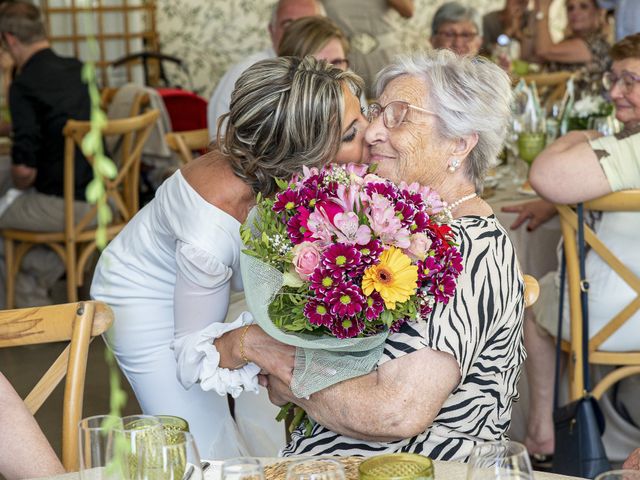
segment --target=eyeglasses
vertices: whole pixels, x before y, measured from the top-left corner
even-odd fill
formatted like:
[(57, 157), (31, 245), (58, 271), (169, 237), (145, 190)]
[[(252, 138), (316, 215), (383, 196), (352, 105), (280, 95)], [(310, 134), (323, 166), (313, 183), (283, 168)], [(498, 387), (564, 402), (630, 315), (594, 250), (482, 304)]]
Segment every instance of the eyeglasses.
[(604, 74), (602, 81), (604, 87), (608, 90), (613, 89), (615, 85), (619, 84), (619, 82), (622, 82), (621, 88), (623, 93), (628, 94), (632, 91), (636, 83), (640, 82), (640, 76), (631, 73), (626, 71), (617, 76), (614, 72), (609, 71)]
[(416, 110), (427, 114), (436, 115), (436, 113), (410, 104), (408, 102), (400, 101), (394, 101), (389, 103), (384, 107), (377, 103), (373, 103), (369, 105), (367, 112), (369, 122), (372, 122), (382, 114), (383, 122), (386, 128), (391, 129), (395, 128), (403, 122), (409, 109)]
[(335, 59), (329, 60), (329, 63), (334, 66), (338, 68), (343, 70), (347, 70), (349, 67), (349, 63), (348, 59), (342, 58), (337, 58)]
[(455, 41), (458, 37), (467, 42), (473, 40), (478, 34), (478, 32), (468, 32), (470, 31), (465, 32), (445, 31), (439, 31), (436, 35), (440, 36), (449, 41)]

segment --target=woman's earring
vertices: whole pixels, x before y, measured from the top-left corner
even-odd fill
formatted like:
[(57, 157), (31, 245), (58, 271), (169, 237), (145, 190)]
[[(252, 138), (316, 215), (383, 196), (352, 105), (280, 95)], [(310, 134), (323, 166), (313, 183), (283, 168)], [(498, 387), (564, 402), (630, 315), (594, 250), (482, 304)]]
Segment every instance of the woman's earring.
[(450, 164), (448, 168), (448, 171), (451, 173), (455, 173), (455, 172), (459, 165), (459, 160), (455, 159), (453, 159)]

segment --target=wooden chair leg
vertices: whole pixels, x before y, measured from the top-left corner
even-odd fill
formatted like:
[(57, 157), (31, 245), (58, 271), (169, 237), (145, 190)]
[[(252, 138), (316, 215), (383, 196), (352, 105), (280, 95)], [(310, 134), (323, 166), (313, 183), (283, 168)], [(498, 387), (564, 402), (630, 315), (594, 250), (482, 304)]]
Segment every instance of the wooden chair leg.
[(76, 252), (75, 243), (68, 241), (67, 245), (66, 258), (67, 292), (68, 303), (74, 303), (78, 301), (78, 285), (76, 273)]
[(11, 309), (15, 308), (15, 284), (17, 271), (14, 273), (15, 268), (14, 267), (14, 241), (5, 237), (4, 242), (5, 257), (6, 283), (6, 300), (5, 309)]

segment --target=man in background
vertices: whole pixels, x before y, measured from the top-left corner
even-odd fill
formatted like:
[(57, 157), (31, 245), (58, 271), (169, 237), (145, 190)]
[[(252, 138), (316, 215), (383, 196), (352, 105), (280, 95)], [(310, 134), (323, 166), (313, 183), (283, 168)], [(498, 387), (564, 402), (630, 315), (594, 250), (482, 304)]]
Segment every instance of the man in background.
[[(9, 109), (12, 122), (11, 177), (14, 188), (0, 202), (0, 229), (16, 229), (34, 231), (64, 231), (64, 142), (63, 129), (68, 119), (86, 120), (90, 118), (90, 100), (87, 85), (83, 83), (81, 76), (82, 64), (77, 59), (60, 57), (53, 52), (47, 39), (41, 12), (36, 6), (24, 0), (0, 3), (0, 39), (3, 47), (13, 59), (17, 72), (9, 90)], [(34, 248), (25, 256), (22, 270), (16, 285), (16, 306), (27, 306), (51, 303), (46, 292), (64, 272), (62, 261), (51, 250)], [(92, 178), (92, 168), (77, 148), (74, 173), (75, 182), (76, 216), (80, 219), (90, 206), (84, 201), (86, 186)], [(30, 274), (32, 282), (25, 283), (25, 274)], [(29, 294), (28, 298), (23, 297), (22, 293)]]
[(324, 10), (321, 3), (317, 0), (279, 0), (274, 7), (268, 27), (271, 40), (271, 46), (248, 57), (230, 67), (218, 83), (209, 101), (207, 118), (210, 139), (215, 140), (217, 132), (217, 120), (219, 116), (229, 111), (230, 99), (235, 83), (244, 70), (258, 61), (277, 57), (276, 52), (285, 29), (289, 23), (299, 18), (317, 15), (324, 15)]

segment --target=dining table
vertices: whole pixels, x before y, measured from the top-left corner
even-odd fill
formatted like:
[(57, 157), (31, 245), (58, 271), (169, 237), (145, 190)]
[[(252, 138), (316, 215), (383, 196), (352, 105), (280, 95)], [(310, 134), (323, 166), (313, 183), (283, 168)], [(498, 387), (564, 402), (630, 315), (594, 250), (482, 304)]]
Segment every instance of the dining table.
[[(434, 466), (434, 480), (466, 480), (467, 474), (467, 463), (448, 461), (439, 461), (437, 460), (433, 462)], [(204, 472), (204, 480), (221, 480), (221, 468), (224, 461), (208, 460), (209, 466)], [(575, 480), (580, 477), (573, 477), (544, 472), (534, 471), (533, 480)], [(259, 459), (263, 466), (273, 465), (279, 462), (303, 459), (308, 457), (293, 457), (285, 458), (263, 457)], [(77, 472), (74, 472), (50, 477), (41, 477), (51, 480), (79, 480), (81, 475)], [(92, 475), (92, 470), (83, 472), (83, 480), (92, 480), (93, 477), (97, 480), (102, 480), (98, 474)], [(281, 479), (270, 478), (267, 473), (265, 480), (279, 480)]]

